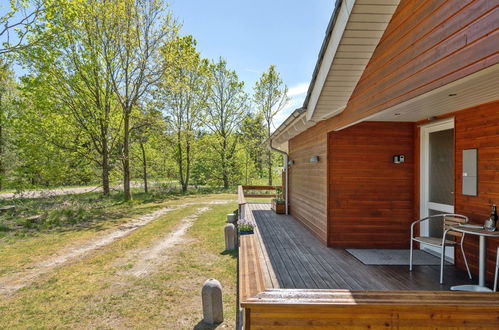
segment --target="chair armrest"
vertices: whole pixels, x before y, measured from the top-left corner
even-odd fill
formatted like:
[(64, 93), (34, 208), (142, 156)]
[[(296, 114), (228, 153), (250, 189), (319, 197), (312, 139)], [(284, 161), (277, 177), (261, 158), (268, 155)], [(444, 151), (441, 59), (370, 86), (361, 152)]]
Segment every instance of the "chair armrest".
[(434, 220), (437, 218), (443, 216), (440, 214), (436, 215), (430, 216), (415, 221), (411, 223), (411, 240), (414, 236), (414, 228), (416, 224), (419, 224), (424, 221), (429, 221)]

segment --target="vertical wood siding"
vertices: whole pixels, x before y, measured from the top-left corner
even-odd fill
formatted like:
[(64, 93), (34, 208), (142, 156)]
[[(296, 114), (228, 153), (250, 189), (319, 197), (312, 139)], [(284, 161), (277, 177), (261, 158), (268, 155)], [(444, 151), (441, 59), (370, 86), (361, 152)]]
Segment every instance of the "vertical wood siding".
[[(329, 229), (328, 244), (333, 247), (388, 248), (404, 248), (408, 247), (409, 225), (414, 219), (414, 123), (386, 122), (364, 122), (338, 132), (330, 132), (328, 140), (329, 168)], [(405, 155), (405, 162), (401, 164), (393, 164), (393, 155)]]
[[(321, 122), (299, 135), (289, 141), (289, 159), (295, 162), (289, 169), (289, 201), (290, 213), (301, 222), (325, 244), (327, 240), (327, 134), (327, 122)], [(309, 161), (312, 156), (319, 156), (319, 163), (313, 163)]]
[[(455, 210), (470, 217), (471, 221), (482, 223), (489, 216), (493, 202), (499, 205), (499, 101), (479, 106), (455, 114), (456, 153), (455, 180)], [(478, 196), (462, 196), (462, 154), (464, 149), (478, 148)], [(478, 237), (467, 236), (465, 240), (465, 247), (470, 264), (474, 273), (478, 272), (477, 262), (478, 252)], [(495, 239), (487, 239), (487, 267), (489, 279), (492, 279), (492, 274), (495, 268), (496, 252), (499, 240)], [(460, 254), (456, 254), (458, 266), (464, 267)]]

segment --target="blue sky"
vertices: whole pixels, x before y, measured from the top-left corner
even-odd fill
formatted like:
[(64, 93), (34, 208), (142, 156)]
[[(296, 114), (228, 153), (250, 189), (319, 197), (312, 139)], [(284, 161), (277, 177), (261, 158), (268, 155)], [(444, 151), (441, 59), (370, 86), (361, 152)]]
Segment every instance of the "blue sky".
[(292, 99), (274, 122), (277, 127), (293, 109), (301, 106), (306, 93), (330, 17), (334, 8), (335, 0), (214, 0), (210, 1), (194, 0), (170, 0), (170, 6), (175, 16), (183, 23), (182, 34), (192, 34), (198, 42), (198, 49), (205, 58), (216, 59), (221, 56), (227, 60), (230, 68), (236, 70), (241, 80), (245, 81), (247, 91), (251, 92), (256, 81), (269, 65), (275, 64), (289, 90), (289, 94)]
[[(274, 125), (278, 126), (289, 114), (292, 110), (301, 106), (307, 90), (328, 23), (333, 11), (335, 0), (204, 0), (169, 0), (170, 7), (174, 15), (183, 25), (181, 33), (193, 35), (198, 43), (198, 49), (204, 57), (211, 59), (225, 58), (230, 68), (236, 70), (241, 80), (245, 81), (247, 92), (252, 93), (254, 85), (262, 73), (268, 69), (269, 65), (274, 64), (288, 87), (291, 100), (275, 120)], [(0, 0), (0, 14), (4, 14), (6, 10), (4, 0)], [(24, 70), (16, 66), (17, 75), (23, 74)]]

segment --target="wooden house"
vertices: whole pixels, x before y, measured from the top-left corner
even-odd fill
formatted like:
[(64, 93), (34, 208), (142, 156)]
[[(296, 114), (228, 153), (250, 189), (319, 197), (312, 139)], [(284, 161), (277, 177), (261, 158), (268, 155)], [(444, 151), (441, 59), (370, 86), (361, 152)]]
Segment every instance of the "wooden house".
[[(497, 0), (454, 1), (432, 0), (338, 0), (332, 16), (303, 107), (294, 111), (271, 136), (270, 145), (287, 156), (287, 198), (289, 214), (306, 236), (311, 235), (324, 249), (369, 248), (395, 249), (408, 248), (411, 222), (435, 213), (459, 213), (468, 216), (472, 222), (481, 223), (489, 216), (492, 204), (499, 203), (499, 4)], [(499, 296), (494, 293), (449, 292), (449, 286), (438, 286), (438, 278), (432, 273), (418, 284), (421, 292), (404, 287), (372, 290), (370, 286), (362, 287), (362, 276), (341, 270), (341, 255), (334, 263), (322, 255), (322, 266), (305, 263), (304, 269), (322, 269), (324, 276), (316, 282), (317, 290), (283, 285), (279, 268), (286, 269), (286, 260), (281, 267), (271, 262), (273, 251), (283, 245), (281, 254), (291, 258), (291, 250), (299, 261), (322, 254), (315, 248), (299, 257), (297, 243), (287, 246), (283, 237), (272, 243), (262, 224), (257, 236), (242, 238), (240, 252), (240, 299), (246, 315), (246, 327), (259, 329), (316, 327), (337, 328), (354, 327), (437, 328), (454, 327), (499, 328)], [(478, 237), (470, 236), (464, 241), (472, 273), (478, 273)], [(487, 262), (488, 280), (492, 279), (499, 239), (487, 239)], [(451, 250), (446, 258), (453, 264), (451, 272), (460, 272), (464, 267), (462, 257)], [(410, 282), (420, 275), (410, 274), (404, 266), (396, 272), (407, 272), (398, 280)], [(328, 273), (336, 272), (336, 285), (324, 286)], [(355, 290), (355, 285), (340, 284), (356, 277), (362, 291)], [(442, 229), (422, 226), (421, 232), (431, 233)], [(264, 215), (252, 206), (242, 212)], [(277, 234), (278, 222), (267, 230)], [(421, 248), (434, 253), (440, 252), (422, 244)], [(306, 278), (314, 279), (314, 273), (310, 271)], [(397, 277), (387, 270), (383, 275)], [(420, 283), (435, 281), (426, 287)], [(285, 270), (291, 279), (292, 269)], [(302, 274), (295, 264), (295, 272)], [(297, 234), (289, 239), (300, 239)]]

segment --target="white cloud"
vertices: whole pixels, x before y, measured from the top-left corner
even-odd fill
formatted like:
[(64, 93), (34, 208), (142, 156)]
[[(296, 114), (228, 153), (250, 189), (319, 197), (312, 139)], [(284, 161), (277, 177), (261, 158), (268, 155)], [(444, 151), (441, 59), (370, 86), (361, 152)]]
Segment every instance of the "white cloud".
[(244, 71), (253, 73), (257, 73), (260, 74), (261, 72), (261, 71), (249, 68), (245, 68)]
[(276, 128), (280, 126), (283, 121), (296, 109), (302, 106), (308, 90), (309, 82), (305, 83), (301, 83), (294, 86), (290, 87), (288, 91), (288, 95), (290, 99), (286, 105), (274, 118), (273, 124)]
[(301, 83), (289, 88), (288, 92), (288, 96), (292, 98), (304, 94), (308, 91), (309, 83), (307, 82), (305, 83)]

